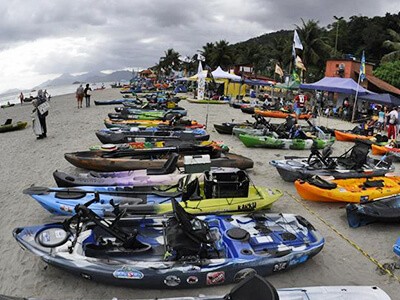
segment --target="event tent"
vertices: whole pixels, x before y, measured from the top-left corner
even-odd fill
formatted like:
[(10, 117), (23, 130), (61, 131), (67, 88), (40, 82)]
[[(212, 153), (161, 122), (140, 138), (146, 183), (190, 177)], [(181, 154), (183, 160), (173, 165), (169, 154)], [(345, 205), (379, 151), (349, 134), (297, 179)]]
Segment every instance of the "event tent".
[(332, 92), (355, 95), (358, 88), (358, 95), (360, 96), (362, 95), (373, 94), (373, 93), (359, 85), (351, 78), (329, 77), (324, 77), (324, 78), (314, 83), (308, 84), (300, 84), (300, 89), (317, 90)]
[(211, 73), (215, 80), (216, 79), (227, 79), (236, 81), (240, 81), (241, 79), (241, 77), (234, 74), (229, 73), (222, 70), (221, 67), (217, 67), (217, 69), (211, 72)]
[(365, 100), (371, 102), (387, 105), (396, 106), (400, 106), (400, 100), (399, 98), (387, 93), (383, 93), (385, 94), (378, 94), (364, 95), (359, 97), (360, 99)]

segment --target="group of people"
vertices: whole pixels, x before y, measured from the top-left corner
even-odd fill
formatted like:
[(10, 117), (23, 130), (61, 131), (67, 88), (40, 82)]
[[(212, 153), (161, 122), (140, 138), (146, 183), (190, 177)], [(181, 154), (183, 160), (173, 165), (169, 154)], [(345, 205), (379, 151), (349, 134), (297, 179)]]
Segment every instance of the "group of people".
[(85, 98), (86, 103), (86, 107), (90, 107), (90, 100), (92, 92), (92, 90), (88, 84), (87, 83), (84, 89), (81, 83), (80, 85), (76, 91), (77, 107), (78, 109), (83, 107), (82, 106), (83, 98)]

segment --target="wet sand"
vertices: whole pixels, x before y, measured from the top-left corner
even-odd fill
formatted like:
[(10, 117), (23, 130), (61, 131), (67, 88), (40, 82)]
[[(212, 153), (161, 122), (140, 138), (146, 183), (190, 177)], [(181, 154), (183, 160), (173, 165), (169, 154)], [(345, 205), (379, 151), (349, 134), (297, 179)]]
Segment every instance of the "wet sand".
[[(1, 153), (0, 194), (0, 241), (2, 253), (0, 257), (0, 293), (15, 296), (35, 297), (47, 299), (91, 299), (172, 297), (223, 294), (232, 287), (228, 285), (209, 288), (186, 290), (144, 290), (116, 287), (89, 281), (69, 274), (63, 271), (47, 265), (28, 251), (23, 251), (12, 236), (12, 230), (16, 227), (51, 222), (53, 217), (28, 196), (21, 193), (23, 189), (33, 184), (40, 186), (56, 186), (51, 174), (55, 169), (75, 173), (80, 172), (63, 158), (63, 153), (86, 150), (89, 146), (99, 144), (94, 132), (104, 127), (103, 120), (108, 112), (113, 112), (113, 106), (94, 106), (93, 100), (122, 98), (117, 89), (108, 89), (100, 91), (94, 91), (91, 108), (77, 109), (74, 94), (58, 96), (51, 99), (51, 108), (47, 119), (48, 131), (48, 139), (36, 140), (31, 125), (24, 130), (0, 134)], [(208, 112), (208, 126), (212, 139), (224, 141), (230, 148), (232, 152), (248, 156), (255, 161), (255, 167), (249, 173), (254, 183), (281, 189), (286, 193), (273, 207), (272, 212), (298, 213), (309, 220), (325, 237), (326, 243), (322, 252), (303, 265), (289, 271), (273, 275), (267, 278), (278, 288), (323, 285), (376, 285), (382, 288), (394, 299), (398, 298), (399, 282), (387, 275), (381, 275), (376, 266), (358, 250), (332, 230), (332, 226), (381, 263), (389, 263), (399, 261), (391, 249), (400, 232), (397, 224), (373, 224), (356, 229), (348, 228), (344, 204), (314, 203), (300, 200), (296, 201), (290, 195), (299, 198), (293, 185), (282, 180), (275, 169), (267, 162), (288, 155), (308, 156), (309, 151), (299, 151), (260, 149), (246, 149), (235, 136), (219, 135), (213, 128), (212, 124), (233, 120), (238, 121), (251, 120), (251, 116), (224, 105), (216, 105), (192, 104), (182, 99), (181, 105), (188, 109), (188, 116), (204, 124)], [(0, 110), (0, 123), (9, 118), (31, 122), (32, 104), (24, 104)], [(322, 118), (316, 122), (321, 125), (342, 129), (351, 129), (354, 125), (343, 121)], [(340, 154), (353, 145), (349, 143), (337, 142), (334, 145), (334, 154)], [(400, 164), (396, 164), (396, 173), (399, 174)], [(400, 270), (394, 270), (395, 274), (400, 275)], [(316, 213), (320, 218), (316, 217), (312, 212)]]

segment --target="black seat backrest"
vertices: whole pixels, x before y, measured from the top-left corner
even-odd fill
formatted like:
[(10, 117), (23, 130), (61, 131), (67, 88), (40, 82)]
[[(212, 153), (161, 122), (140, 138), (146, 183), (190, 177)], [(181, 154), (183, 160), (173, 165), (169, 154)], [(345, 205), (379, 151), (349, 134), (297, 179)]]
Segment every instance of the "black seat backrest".
[(368, 154), (371, 146), (367, 143), (361, 142), (356, 142), (356, 143), (351, 152), (349, 156), (350, 160), (354, 162), (354, 168), (357, 169), (362, 168), (362, 166), (366, 163)]
[(182, 200), (182, 201), (195, 200), (201, 200), (202, 198), (200, 195), (200, 186), (198, 178), (196, 177), (195, 179), (187, 183), (186, 186), (183, 187)]
[[(235, 286), (228, 295), (225, 296), (224, 299), (237, 300), (249, 300), (247, 299), (256, 300), (279, 300), (279, 296), (275, 287), (263, 278), (256, 274), (252, 275), (246, 275), (244, 271), (247, 269), (242, 270), (242, 271), (246, 277)], [(249, 273), (250, 271), (246, 272)]]
[(210, 243), (211, 241), (209, 234), (209, 228), (207, 223), (188, 213), (185, 210), (175, 199), (171, 199), (174, 215), (175, 218), (178, 222), (180, 226), (189, 238), (199, 243), (199, 244), (204, 243)]
[(333, 152), (331, 146), (329, 145), (330, 146), (326, 146), (322, 151), (322, 159), (325, 160), (332, 155)]
[(4, 124), (4, 125), (8, 125), (12, 124), (12, 119), (7, 119), (5, 123)]
[(170, 174), (174, 172), (176, 168), (176, 166), (179, 156), (179, 154), (175, 153), (171, 153), (169, 158), (165, 163), (163, 167), (159, 169), (148, 169), (147, 172), (148, 175), (157, 175)]

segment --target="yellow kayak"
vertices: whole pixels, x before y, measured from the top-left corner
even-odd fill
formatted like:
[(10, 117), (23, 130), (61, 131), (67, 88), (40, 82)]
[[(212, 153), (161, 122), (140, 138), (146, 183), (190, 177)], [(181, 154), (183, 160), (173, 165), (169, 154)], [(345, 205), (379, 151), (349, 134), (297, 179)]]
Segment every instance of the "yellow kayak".
[[(225, 198), (209, 198), (208, 200), (204, 194), (203, 184), (200, 184), (200, 193), (201, 199), (196, 200), (192, 199), (185, 201), (180, 201), (179, 204), (189, 213), (193, 214), (214, 213), (212, 214), (225, 213), (231, 214), (234, 213), (244, 213), (259, 210), (270, 209), (273, 203), (279, 199), (283, 194), (280, 190), (261, 187), (250, 186), (249, 189), (248, 197), (231, 198), (233, 197)], [(163, 204), (158, 204), (156, 207), (157, 214), (162, 214), (172, 212), (172, 206), (171, 202)]]

